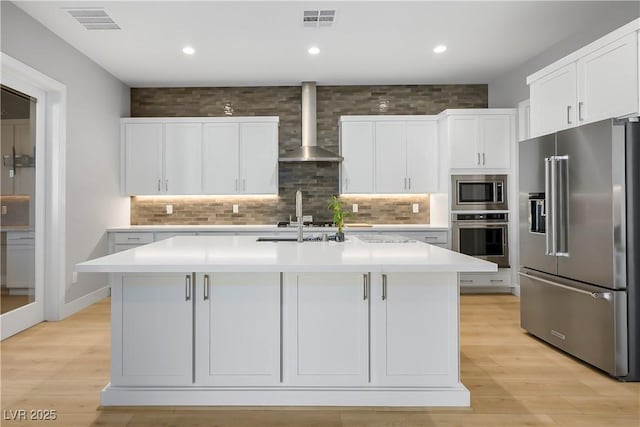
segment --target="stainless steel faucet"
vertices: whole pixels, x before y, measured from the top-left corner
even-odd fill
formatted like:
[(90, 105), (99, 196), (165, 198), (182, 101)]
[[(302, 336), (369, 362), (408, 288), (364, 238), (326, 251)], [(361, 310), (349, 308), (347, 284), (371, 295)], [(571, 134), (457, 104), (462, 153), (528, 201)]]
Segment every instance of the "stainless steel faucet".
[(296, 192), (296, 206), (297, 228), (298, 226), (297, 235), (297, 242), (303, 242), (303, 224), (302, 201), (302, 193), (299, 189)]

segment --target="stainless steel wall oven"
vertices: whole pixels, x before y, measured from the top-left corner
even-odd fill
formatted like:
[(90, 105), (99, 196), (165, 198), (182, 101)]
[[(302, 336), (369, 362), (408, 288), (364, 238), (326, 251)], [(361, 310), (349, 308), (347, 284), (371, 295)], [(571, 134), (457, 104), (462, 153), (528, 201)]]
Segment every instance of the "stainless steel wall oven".
[(453, 230), (452, 249), (458, 252), (496, 263), (501, 268), (506, 268), (510, 267), (509, 255), (508, 232), (508, 213), (454, 213), (452, 218)]

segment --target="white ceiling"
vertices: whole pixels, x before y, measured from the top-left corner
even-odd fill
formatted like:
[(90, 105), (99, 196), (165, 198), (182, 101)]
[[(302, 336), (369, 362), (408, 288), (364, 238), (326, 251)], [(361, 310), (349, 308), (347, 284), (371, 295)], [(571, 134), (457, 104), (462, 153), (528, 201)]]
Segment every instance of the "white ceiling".
[[(139, 2), (57, 1), (39, 2), (17, 1), (18, 6), (129, 86), (193, 86), (298, 85), (300, 81), (311, 80), (323, 85), (338, 84), (486, 83), (536, 55), (607, 13), (617, 3), (609, 1), (594, 2), (560, 1), (439, 2), (293, 1), (226, 2), (206, 1), (143, 1)], [(65, 9), (73, 7), (103, 7), (122, 29), (113, 31), (90, 31), (72, 18)], [(333, 28), (312, 29), (302, 27), (302, 16), (305, 9), (336, 9), (336, 22)], [(439, 56), (431, 50), (436, 44), (446, 44), (449, 50)], [(194, 46), (197, 53), (189, 58), (180, 51), (186, 45)], [(322, 49), (318, 56), (310, 56), (306, 51), (312, 44)]]

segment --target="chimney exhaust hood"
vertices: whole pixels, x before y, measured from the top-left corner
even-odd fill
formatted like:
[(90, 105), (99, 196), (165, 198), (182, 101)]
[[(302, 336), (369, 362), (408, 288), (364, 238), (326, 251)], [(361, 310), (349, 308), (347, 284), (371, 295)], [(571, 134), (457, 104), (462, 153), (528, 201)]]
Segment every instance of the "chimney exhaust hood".
[(315, 82), (302, 82), (302, 145), (292, 152), (286, 154), (278, 159), (281, 162), (341, 162), (344, 157), (317, 146), (316, 96), (316, 86)]

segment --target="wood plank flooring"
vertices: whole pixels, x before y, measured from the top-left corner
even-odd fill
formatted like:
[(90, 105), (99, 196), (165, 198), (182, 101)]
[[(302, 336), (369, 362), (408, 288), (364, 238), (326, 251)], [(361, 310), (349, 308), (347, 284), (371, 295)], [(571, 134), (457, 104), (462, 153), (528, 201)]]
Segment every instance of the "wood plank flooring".
[[(108, 409), (99, 407), (99, 391), (108, 383), (110, 358), (109, 299), (104, 300), (61, 322), (42, 323), (1, 343), (1, 426), (55, 426), (208, 427), (334, 426), (350, 427), (509, 426), (553, 426), (640, 427), (640, 383), (620, 383), (526, 334), (519, 328), (519, 299), (509, 295), (463, 295), (461, 299), (462, 381), (471, 390), (472, 408), (408, 408), (232, 408), (228, 407), (168, 408), (128, 408)], [(21, 409), (53, 409), (57, 411), (57, 421), (10, 421), (10, 412)]]

